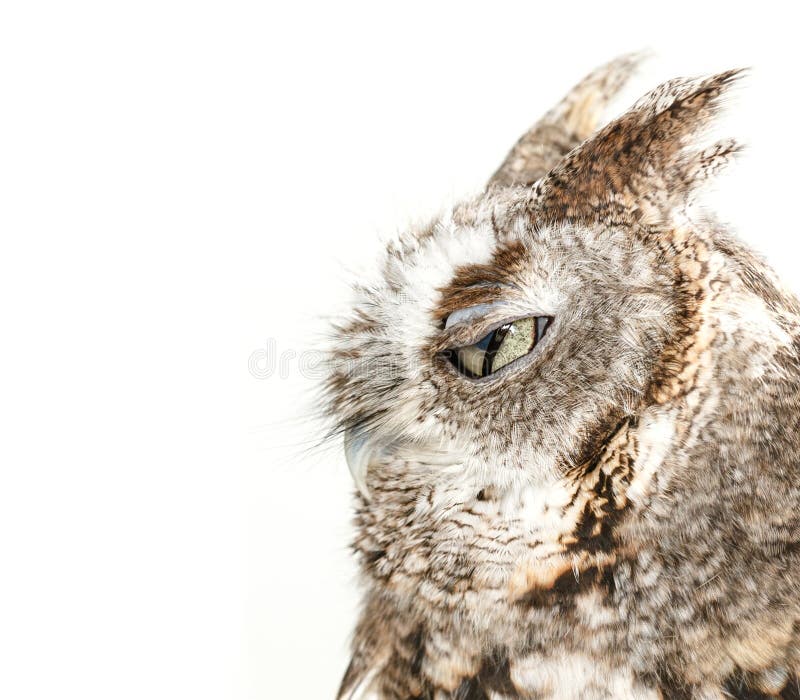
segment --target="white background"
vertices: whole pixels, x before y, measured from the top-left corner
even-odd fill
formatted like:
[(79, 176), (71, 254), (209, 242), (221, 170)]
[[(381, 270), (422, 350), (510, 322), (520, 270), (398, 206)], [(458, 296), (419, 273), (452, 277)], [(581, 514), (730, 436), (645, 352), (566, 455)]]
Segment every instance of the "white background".
[[(349, 554), (350, 482), (338, 445), (308, 450), (320, 436), (313, 415), (318, 336), (346, 297), (349, 269), (369, 269), (383, 238), (481, 186), (520, 133), (587, 70), (624, 51), (650, 47), (658, 55), (617, 105), (617, 112), (663, 78), (751, 64), (756, 69), (735, 102), (725, 127), (749, 141), (751, 151), (713, 200), (720, 211), (800, 289), (797, 213), (797, 23), (780, 4), (634, 3), (372, 4), (367, 3), (124, 2), (5, 2), (0, 13), (0, 280), (2, 327), (0, 375), (0, 698), (332, 698), (347, 661), (347, 642), (357, 603), (354, 566)], [(271, 348), (284, 359), (284, 371), (258, 379), (248, 366)]]

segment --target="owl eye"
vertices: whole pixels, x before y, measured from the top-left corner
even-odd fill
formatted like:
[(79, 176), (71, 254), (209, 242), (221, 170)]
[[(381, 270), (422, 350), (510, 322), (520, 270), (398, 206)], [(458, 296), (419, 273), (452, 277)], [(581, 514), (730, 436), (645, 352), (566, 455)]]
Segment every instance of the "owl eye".
[(488, 334), (475, 344), (446, 350), (443, 355), (452, 362), (461, 373), (469, 377), (481, 377), (489, 375), (517, 359), (529, 353), (544, 336), (553, 319), (548, 316), (536, 316), (517, 320), (503, 325)]

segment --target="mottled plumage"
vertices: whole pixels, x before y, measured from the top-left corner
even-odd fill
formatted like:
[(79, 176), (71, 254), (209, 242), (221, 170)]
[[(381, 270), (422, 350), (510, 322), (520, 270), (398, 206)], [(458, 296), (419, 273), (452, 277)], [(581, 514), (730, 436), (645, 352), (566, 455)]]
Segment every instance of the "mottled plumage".
[[(698, 187), (738, 152), (735, 141), (697, 146), (738, 72), (666, 83), (597, 132), (601, 112), (638, 62), (626, 56), (593, 73), (521, 138), (484, 192), (389, 246), (376, 279), (358, 284), (352, 314), (335, 330), (332, 369), (326, 385), (329, 413), (342, 433), (357, 483), (355, 550), (363, 573), (364, 600), (339, 698), (492, 698), (800, 698), (800, 305), (761, 260), (711, 218), (690, 206)], [(467, 376), (448, 359), (450, 350), (470, 346), (502, 324), (525, 318), (548, 318), (547, 331), (530, 352), (486, 377)]]

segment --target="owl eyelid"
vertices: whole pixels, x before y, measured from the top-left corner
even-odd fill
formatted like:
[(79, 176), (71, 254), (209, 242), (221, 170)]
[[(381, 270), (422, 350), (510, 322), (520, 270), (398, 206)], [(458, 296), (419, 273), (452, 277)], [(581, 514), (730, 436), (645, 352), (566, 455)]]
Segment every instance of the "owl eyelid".
[(444, 329), (440, 336), (436, 346), (442, 349), (454, 348), (454, 344), (461, 347), (477, 343), (489, 334), (505, 325), (524, 319), (534, 317), (551, 317), (553, 315), (529, 310), (517, 314), (501, 317), (491, 322), (485, 317), (478, 318), (475, 322), (460, 322)]
[(454, 311), (446, 317), (444, 328), (446, 330), (455, 326), (459, 326), (468, 324), (475, 319), (485, 318), (494, 310), (508, 305), (504, 302), (489, 303), (481, 304)]

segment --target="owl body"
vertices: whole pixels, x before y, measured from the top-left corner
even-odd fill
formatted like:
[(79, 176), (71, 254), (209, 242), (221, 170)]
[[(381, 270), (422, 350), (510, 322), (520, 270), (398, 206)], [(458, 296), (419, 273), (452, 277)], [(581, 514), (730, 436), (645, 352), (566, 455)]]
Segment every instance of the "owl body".
[(358, 286), (352, 316), (337, 327), (327, 397), (357, 483), (355, 542), (366, 593), (340, 698), (655, 698), (800, 697), (800, 305), (759, 258), (691, 204), (698, 187), (737, 152), (735, 142), (693, 146), (737, 73), (666, 83), (612, 123), (597, 131), (598, 114), (631, 73), (636, 59), (625, 56), (591, 74), (520, 140), (484, 192), (389, 246), (378, 279)]

